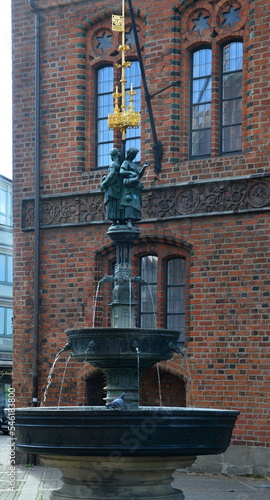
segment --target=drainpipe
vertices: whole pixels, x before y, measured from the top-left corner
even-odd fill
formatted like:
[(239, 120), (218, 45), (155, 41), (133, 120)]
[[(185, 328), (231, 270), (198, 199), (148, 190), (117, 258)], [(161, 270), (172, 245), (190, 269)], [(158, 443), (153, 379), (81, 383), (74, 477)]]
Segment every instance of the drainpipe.
[(37, 6), (34, 0), (30, 0), (30, 7), (35, 15), (35, 98), (35, 178), (35, 209), (34, 232), (34, 313), (33, 336), (33, 352), (32, 375), (33, 392), (32, 393), (32, 406), (38, 406), (38, 375), (39, 353), (39, 279), (40, 257), (40, 14)]
[(135, 42), (137, 52), (138, 60), (140, 67), (142, 81), (144, 88), (145, 101), (146, 103), (154, 144), (153, 148), (154, 158), (154, 170), (157, 175), (159, 175), (161, 171), (162, 167), (163, 145), (161, 141), (158, 140), (152, 108), (151, 102), (152, 96), (149, 91), (146, 79), (145, 71), (141, 51), (140, 44), (138, 36), (132, 0), (128, 0), (128, 3), (130, 15)]

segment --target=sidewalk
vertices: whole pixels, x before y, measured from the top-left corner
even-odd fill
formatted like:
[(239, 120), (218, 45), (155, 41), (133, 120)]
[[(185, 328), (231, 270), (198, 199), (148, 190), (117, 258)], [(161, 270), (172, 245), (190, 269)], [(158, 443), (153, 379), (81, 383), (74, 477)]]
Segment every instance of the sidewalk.
[(40, 466), (29, 467), (24, 465), (20, 465), (16, 466), (15, 477), (15, 488), (12, 492), (10, 470), (10, 448), (9, 443), (11, 439), (7, 436), (2, 436), (0, 433), (0, 500), (50, 500), (50, 491), (59, 488), (61, 485), (61, 473), (55, 469), (51, 469)]
[[(173, 486), (183, 491), (186, 500), (270, 500), (270, 479), (260, 479), (219, 475), (202, 474), (198, 474), (176, 471), (174, 474), (174, 481)], [(0, 500), (50, 500), (50, 490), (59, 488), (61, 484), (61, 473), (54, 469), (48, 468), (41, 466), (28, 467), (21, 465), (16, 467), (16, 486), (14, 491), (10, 490), (9, 461), (9, 438), (5, 436), (0, 436)]]
[(270, 499), (270, 479), (257, 479), (238, 476), (213, 475), (209, 474), (198, 474), (176, 471), (173, 476), (175, 480), (173, 486), (183, 490), (185, 496), (185, 500), (263, 500)]

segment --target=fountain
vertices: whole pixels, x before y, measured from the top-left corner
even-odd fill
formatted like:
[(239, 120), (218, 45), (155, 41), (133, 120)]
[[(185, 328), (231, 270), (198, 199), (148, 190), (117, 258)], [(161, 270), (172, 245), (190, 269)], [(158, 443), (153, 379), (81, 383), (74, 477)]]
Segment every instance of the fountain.
[[(238, 411), (216, 409), (165, 407), (139, 407), (139, 376), (146, 369), (160, 361), (170, 359), (174, 351), (181, 354), (177, 342), (179, 331), (158, 328), (137, 328), (136, 323), (136, 306), (133, 282), (147, 284), (143, 279), (132, 275), (131, 256), (133, 243), (141, 234), (135, 222), (141, 220), (142, 188), (141, 178), (149, 164), (144, 164), (140, 172), (134, 160), (138, 151), (134, 147), (128, 150), (123, 162), (119, 149), (113, 148), (111, 155), (112, 162), (108, 174), (101, 182), (107, 218), (112, 224), (107, 233), (115, 245), (116, 253), (116, 263), (114, 273), (109, 276), (104, 276), (98, 286), (105, 282), (112, 283), (111, 327), (96, 328), (94, 322), (91, 328), (74, 328), (66, 331), (68, 342), (58, 354), (68, 350), (77, 361), (87, 362), (99, 368), (106, 377), (106, 406), (86, 407), (69, 406), (22, 408), (16, 409), (16, 445), (18, 450), (32, 454), (40, 454), (41, 459), (46, 465), (59, 468), (63, 474), (63, 484), (61, 488), (51, 493), (51, 500), (137, 500), (184, 500), (183, 493), (171, 486), (171, 476), (175, 469), (191, 466), (197, 455), (222, 453), (227, 450)], [(118, 50), (122, 52), (121, 93), (116, 86), (114, 112), (108, 115), (108, 126), (121, 132), (124, 146), (126, 129), (138, 126), (140, 117), (133, 105), (134, 90), (125, 91), (125, 68), (132, 63), (125, 61), (125, 53), (128, 47), (125, 43), (124, 0), (122, 0), (122, 16), (113, 16), (113, 26), (122, 33), (122, 43)], [(124, 393), (119, 407), (112, 402)], [(129, 94), (129, 107), (125, 102), (125, 94)], [(50, 382), (51, 370), (45, 393), (46, 397)]]
[[(112, 163), (109, 174), (102, 182), (101, 187), (105, 192), (106, 213), (112, 224), (107, 233), (114, 243), (116, 250), (116, 262), (114, 274), (101, 279), (112, 283), (111, 327), (70, 329), (66, 331), (68, 342), (62, 350), (69, 350), (77, 360), (99, 367), (106, 377), (106, 407), (48, 407), (20, 408), (16, 410), (16, 448), (23, 452), (40, 454), (41, 459), (46, 465), (59, 468), (63, 474), (63, 487), (51, 493), (51, 500), (101, 500), (105, 499), (184, 500), (183, 493), (171, 486), (171, 475), (175, 469), (191, 466), (197, 455), (224, 453), (229, 444), (238, 411), (198, 408), (158, 407), (139, 407), (139, 374), (159, 361), (169, 359), (174, 351), (179, 352), (177, 344), (178, 332), (174, 330), (142, 328), (136, 328), (133, 282), (145, 282), (139, 277), (133, 277), (131, 271), (131, 252), (133, 243), (140, 233), (134, 222), (140, 218), (141, 195), (142, 185), (140, 181), (147, 164), (139, 172), (134, 161), (136, 150), (132, 147), (127, 154), (127, 159), (121, 164), (117, 149), (112, 151)], [(115, 411), (111, 402), (125, 392), (124, 405)]]

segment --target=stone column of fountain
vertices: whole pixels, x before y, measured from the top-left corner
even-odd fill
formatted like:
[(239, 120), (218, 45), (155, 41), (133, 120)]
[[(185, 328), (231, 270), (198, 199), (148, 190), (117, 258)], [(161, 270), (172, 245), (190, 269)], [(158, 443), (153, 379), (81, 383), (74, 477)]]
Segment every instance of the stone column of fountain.
[[(113, 284), (111, 308), (111, 328), (125, 329), (126, 332), (136, 327), (134, 292), (132, 284), (131, 257), (131, 253), (133, 241), (139, 236), (139, 229), (133, 226), (129, 228), (125, 225), (119, 225), (110, 227), (108, 234), (115, 243), (116, 249), (116, 261), (114, 275), (112, 279)], [(107, 393), (106, 402), (109, 403), (119, 395), (119, 391), (125, 394), (125, 407), (131, 409), (136, 409), (139, 405), (139, 398), (138, 394), (139, 390), (138, 384), (139, 372), (139, 362), (138, 364), (139, 349), (138, 340), (133, 338), (130, 342), (130, 348), (134, 355), (134, 359), (135, 363), (126, 363), (122, 360), (121, 367), (117, 361), (116, 366), (111, 367), (103, 370), (106, 377), (106, 388)]]
[[(76, 359), (99, 367), (106, 375), (107, 391), (107, 407), (59, 407), (21, 408), (16, 410), (16, 445), (19, 450), (28, 453), (39, 453), (42, 460), (46, 465), (59, 468), (63, 474), (63, 487), (51, 493), (51, 500), (142, 500), (184, 500), (183, 492), (171, 488), (172, 474), (175, 469), (190, 466), (197, 455), (222, 453), (227, 449), (238, 412), (229, 410), (190, 408), (139, 407), (138, 370), (142, 371), (159, 361), (169, 359), (174, 351), (178, 351), (176, 343), (179, 333), (173, 330), (137, 328), (135, 324), (135, 306), (132, 282), (140, 279), (131, 276), (131, 245), (140, 232), (134, 225), (134, 221), (140, 218), (141, 191), (140, 174), (133, 163), (133, 176), (121, 177), (121, 168), (116, 168), (116, 175), (109, 177), (121, 186), (120, 194), (107, 205), (107, 216), (114, 222), (107, 233), (115, 243), (117, 259), (114, 274), (103, 279), (113, 283), (111, 310), (111, 327), (97, 328), (76, 328), (67, 330), (68, 344)], [(120, 411), (108, 408), (108, 404), (122, 392), (126, 392), (125, 405)], [(112, 185), (106, 186), (107, 175), (103, 182), (104, 188), (109, 189)], [(131, 183), (125, 183), (125, 179), (131, 179)], [(105, 201), (110, 199), (107, 191)], [(114, 191), (110, 190), (111, 198)], [(129, 186), (128, 192), (124, 186)]]

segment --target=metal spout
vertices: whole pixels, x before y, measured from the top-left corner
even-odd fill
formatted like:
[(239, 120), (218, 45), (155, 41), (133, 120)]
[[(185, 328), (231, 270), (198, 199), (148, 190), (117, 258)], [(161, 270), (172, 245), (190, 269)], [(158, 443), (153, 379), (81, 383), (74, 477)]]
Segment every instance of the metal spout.
[(173, 351), (178, 353), (179, 355), (184, 357), (185, 356), (182, 350), (172, 341), (171, 340), (168, 344), (169, 348), (171, 348)]
[(71, 350), (72, 347), (70, 342), (67, 342), (61, 350), (60, 352), (62, 353), (63, 352), (67, 352), (65, 351)]
[(148, 282), (141, 277), (139, 276), (135, 276), (131, 278), (131, 280), (132, 282), (136, 282), (144, 285), (148, 285)]
[(106, 275), (108, 276), (104, 276), (100, 281), (100, 283), (113, 282), (115, 281), (115, 277), (112, 275)]

